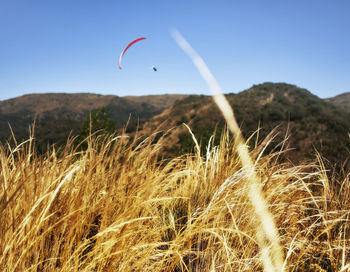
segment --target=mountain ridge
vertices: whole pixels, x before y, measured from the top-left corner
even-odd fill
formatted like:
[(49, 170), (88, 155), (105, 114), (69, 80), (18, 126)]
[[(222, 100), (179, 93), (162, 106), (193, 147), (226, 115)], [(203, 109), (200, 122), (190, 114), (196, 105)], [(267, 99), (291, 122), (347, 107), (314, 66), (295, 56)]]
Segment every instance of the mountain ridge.
[(36, 119), (36, 127), (37, 137), (42, 146), (55, 143), (63, 144), (72, 131), (73, 135), (79, 134), (79, 129), (82, 121), (88, 117), (90, 111), (102, 108), (108, 108), (112, 119), (117, 123), (118, 127), (123, 127), (131, 119), (130, 127), (135, 127), (138, 120), (143, 120), (161, 112), (167, 107), (171, 106), (177, 99), (182, 99), (186, 95), (156, 95), (152, 96), (152, 102), (149, 101), (151, 97), (122, 97), (111, 95), (104, 95), (89, 93), (47, 93), (43, 94), (30, 94), (6, 100), (0, 102), (0, 141), (4, 142), (11, 137), (10, 125), (19, 141), (26, 139), (28, 136), (28, 128)]
[[(3, 143), (11, 135), (7, 125), (9, 121), (17, 137), (24, 139), (28, 137), (28, 128), (36, 115), (37, 121), (37, 138), (44, 145), (56, 143), (63, 144), (70, 133), (77, 134), (83, 119), (87, 117), (90, 111), (99, 108), (108, 108), (112, 119), (116, 121), (119, 127), (123, 127), (131, 117), (133, 121), (129, 123), (129, 133), (135, 130), (140, 119), (140, 130), (144, 135), (148, 135), (158, 129), (166, 131), (172, 129), (171, 135), (167, 136), (166, 152), (173, 154), (193, 148), (193, 141), (182, 123), (188, 124), (203, 145), (207, 143), (214, 130), (221, 131), (225, 125), (224, 121), (211, 96), (199, 95), (171, 95), (125, 96), (102, 95), (90, 93), (69, 94), (65, 93), (47, 93), (45, 94), (33, 94), (7, 100), (0, 101), (0, 139)], [(251, 87), (238, 93), (230, 93), (226, 96), (234, 111), (243, 134), (247, 138), (260, 128), (260, 137), (265, 137), (273, 128), (277, 133), (276, 142), (282, 142), (284, 135), (290, 134), (289, 146), (295, 151), (289, 153), (290, 158), (313, 157), (316, 149), (323, 153), (331, 161), (344, 161), (349, 154), (350, 147), (348, 133), (350, 129), (350, 113), (346, 107), (348, 93), (326, 99), (321, 99), (307, 90), (290, 84), (265, 82)]]
[[(275, 138), (275, 144), (268, 149), (272, 149), (278, 144), (284, 141), (285, 135), (291, 135), (288, 144), (292, 150), (287, 154), (294, 162), (301, 158), (315, 158), (317, 149), (328, 160), (333, 163), (347, 160), (349, 156), (350, 144), (348, 133), (350, 129), (350, 114), (342, 108), (318, 97), (307, 90), (290, 84), (280, 83), (263, 83), (252, 87), (236, 94), (227, 94), (226, 96), (233, 109), (244, 136), (248, 138), (259, 129), (260, 139), (266, 137), (273, 129), (278, 134)], [(210, 96), (189, 96), (181, 101), (181, 105), (175, 103), (173, 107), (162, 113), (151, 118), (144, 126), (145, 134), (148, 134), (156, 128), (165, 131), (175, 127), (169, 136), (169, 142), (168, 146), (173, 147), (166, 150), (170, 153), (180, 149), (187, 151), (193, 147), (193, 142), (187, 130), (181, 123), (188, 124), (199, 141), (205, 146), (208, 142), (214, 130), (222, 130), (225, 123), (221, 114)]]

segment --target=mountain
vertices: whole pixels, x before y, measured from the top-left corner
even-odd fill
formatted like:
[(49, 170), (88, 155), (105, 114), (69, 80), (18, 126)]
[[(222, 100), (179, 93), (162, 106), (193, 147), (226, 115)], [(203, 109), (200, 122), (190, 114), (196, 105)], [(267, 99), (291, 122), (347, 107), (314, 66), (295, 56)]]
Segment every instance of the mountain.
[[(315, 158), (315, 150), (319, 151), (330, 163), (338, 163), (346, 161), (349, 156), (350, 144), (349, 134), (350, 128), (350, 114), (341, 107), (335, 105), (326, 100), (321, 99), (306, 90), (293, 85), (282, 83), (264, 83), (250, 88), (237, 94), (227, 94), (226, 97), (234, 110), (238, 122), (245, 138), (250, 137), (260, 126), (259, 139), (263, 139), (274, 128), (278, 134), (269, 148), (270, 150), (277, 146), (288, 134), (289, 138), (287, 143), (291, 150), (286, 153), (286, 158), (299, 162), (305, 159)], [(188, 124), (199, 141), (206, 145), (212, 133), (215, 129), (220, 132), (224, 127), (224, 120), (210, 96), (188, 96), (160, 114), (153, 117), (144, 125), (145, 135), (156, 129), (168, 130), (175, 127), (166, 137), (167, 142), (165, 152), (172, 154), (178, 150), (187, 151), (193, 149), (193, 141), (187, 130), (181, 123)], [(253, 137), (253, 144), (256, 137)]]
[[(119, 128), (123, 127), (131, 116), (131, 120), (128, 126), (128, 132), (132, 136), (140, 119), (140, 133), (147, 135), (161, 130), (170, 132), (166, 134), (164, 148), (164, 156), (171, 156), (193, 150), (194, 145), (191, 136), (183, 123), (188, 124), (202, 145), (203, 152), (214, 130), (221, 133), (225, 127), (225, 123), (220, 112), (210, 96), (200, 95), (173, 95), (129, 96), (123, 97), (81, 93), (82, 94), (39, 94), (27, 95), (4, 101), (0, 101), (0, 140), (4, 143), (10, 136), (9, 123), (12, 128), (16, 137), (20, 141), (28, 138), (28, 128), (36, 118), (35, 139), (44, 151), (48, 144), (64, 144), (70, 134), (77, 135), (83, 120), (87, 118), (90, 111), (100, 108), (108, 108), (112, 119), (116, 121)], [(345, 162), (349, 156), (350, 144), (349, 132), (350, 128), (350, 113), (347, 109), (349, 98), (349, 93), (327, 99), (321, 99), (311, 93), (307, 90), (293, 85), (282, 83), (263, 83), (236, 94), (231, 93), (226, 96), (233, 109), (245, 139), (253, 135), (250, 145), (254, 145), (255, 140), (260, 141), (274, 129), (277, 135), (269, 146), (266, 153), (277, 147), (288, 136), (286, 143), (290, 150), (285, 153), (285, 158), (294, 162), (315, 158), (315, 149), (319, 152), (332, 164)], [(219, 142), (219, 137), (215, 137), (215, 144)], [(253, 134), (259, 129), (259, 134)]]
[(102, 108), (108, 108), (112, 119), (117, 122), (118, 127), (123, 127), (130, 118), (130, 129), (134, 129), (139, 118), (142, 121), (161, 112), (172, 105), (176, 101), (187, 96), (184, 95), (160, 95), (133, 97), (134, 96), (123, 97), (85, 93), (70, 94), (60, 93), (49, 93), (45, 94), (30, 94), (7, 100), (0, 101), (0, 140), (3, 142), (9, 138), (11, 134), (9, 127), (9, 123), (16, 137), (20, 141), (28, 138), (29, 133), (28, 128), (36, 119), (36, 127), (35, 132), (37, 141), (45, 148), (46, 145), (54, 143), (61, 144), (65, 143), (70, 133), (74, 135), (78, 133), (81, 123), (88, 115), (91, 110)]
[(334, 97), (325, 99), (326, 101), (331, 103), (337, 106), (339, 106), (347, 110), (348, 111), (350, 111), (350, 92), (346, 92), (346, 93), (341, 94)]

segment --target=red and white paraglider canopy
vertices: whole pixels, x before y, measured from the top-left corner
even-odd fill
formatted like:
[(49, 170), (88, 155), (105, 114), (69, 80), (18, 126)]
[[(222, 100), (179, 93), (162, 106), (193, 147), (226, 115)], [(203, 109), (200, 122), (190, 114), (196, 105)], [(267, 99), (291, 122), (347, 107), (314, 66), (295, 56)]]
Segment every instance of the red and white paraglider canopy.
[(122, 59), (123, 56), (128, 49), (134, 44), (142, 40), (148, 39), (144, 37), (139, 37), (141, 38), (138, 38), (129, 43), (122, 52), (119, 58), (119, 62), (118, 63), (119, 69), (122, 69), (121, 63)]

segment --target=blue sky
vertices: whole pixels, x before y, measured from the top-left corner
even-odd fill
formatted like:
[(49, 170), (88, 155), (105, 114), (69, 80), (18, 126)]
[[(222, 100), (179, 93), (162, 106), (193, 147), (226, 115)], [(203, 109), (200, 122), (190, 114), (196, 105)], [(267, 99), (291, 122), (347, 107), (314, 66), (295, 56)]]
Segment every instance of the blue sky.
[[(205, 61), (225, 92), (238, 92), (263, 82), (287, 82), (304, 88), (321, 97), (330, 97), (350, 90), (350, 0), (278, 0), (237, 1), (233, 0), (171, 0), (108, 1), (84, 0), (0, 0), (0, 100), (6, 99), (29, 93), (60, 92), (88, 92), (118, 95), (139, 95), (169, 93), (194, 93), (209, 94), (207, 86), (187, 56), (178, 46), (171, 36), (171, 30), (177, 28)], [(120, 53), (130, 41), (141, 36), (149, 38), (132, 46), (123, 58), (123, 70), (118, 69), (117, 64)], [(152, 66), (157, 67), (158, 71), (154, 73)]]

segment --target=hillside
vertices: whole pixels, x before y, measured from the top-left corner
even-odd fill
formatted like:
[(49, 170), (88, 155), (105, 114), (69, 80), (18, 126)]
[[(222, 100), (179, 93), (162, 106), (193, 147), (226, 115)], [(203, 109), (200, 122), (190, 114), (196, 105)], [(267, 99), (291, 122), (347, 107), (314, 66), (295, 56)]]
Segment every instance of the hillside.
[(28, 128), (36, 119), (36, 137), (38, 142), (43, 146), (54, 143), (60, 144), (65, 142), (70, 133), (74, 134), (78, 133), (82, 120), (87, 117), (90, 111), (100, 108), (108, 108), (112, 119), (116, 121), (118, 127), (123, 127), (131, 117), (130, 128), (134, 130), (136, 122), (140, 119), (141, 121), (161, 112), (166, 108), (172, 105), (175, 101), (184, 97), (184, 95), (159, 95), (140, 97), (121, 97), (109, 95), (103, 95), (84, 93), (73, 94), (57, 93), (49, 93), (45, 94), (34, 94), (26, 95), (12, 99), (0, 101), (0, 140), (4, 141), (10, 137), (10, 132), (8, 124), (10, 124), (16, 136), (19, 140), (28, 138)]
[[(0, 102), (0, 140), (4, 141), (10, 137), (9, 122), (19, 142), (28, 137), (28, 128), (36, 116), (36, 141), (44, 151), (47, 144), (64, 144), (69, 134), (76, 135), (79, 131), (82, 120), (86, 118), (91, 110), (104, 107), (108, 108), (112, 119), (116, 121), (118, 128), (123, 127), (131, 115), (131, 121), (128, 126), (128, 132), (132, 135), (138, 121), (141, 120), (141, 133), (147, 135), (160, 130), (166, 131), (172, 129), (167, 135), (163, 151), (165, 156), (172, 156), (193, 150), (193, 141), (187, 130), (182, 124), (187, 123), (202, 144), (202, 151), (205, 152), (205, 147), (215, 129), (221, 134), (225, 125), (222, 117), (211, 97), (202, 95), (166, 95), (132, 96), (121, 97), (92, 94), (37, 94), (23, 96)], [(239, 123), (246, 138), (250, 136), (260, 127), (259, 135), (257, 140), (261, 141), (266, 135), (274, 129), (277, 135), (268, 148), (267, 152), (276, 147), (288, 135), (287, 145), (291, 150), (286, 154), (286, 158), (296, 162), (306, 159), (315, 158), (315, 150), (319, 151), (323, 156), (333, 164), (343, 162), (349, 157), (350, 143), (348, 133), (350, 129), (350, 112), (346, 110), (349, 93), (323, 100), (306, 90), (293, 85), (281, 83), (264, 83), (252, 87), (237, 94), (227, 94), (226, 96), (233, 108)], [(251, 140), (252, 147), (257, 136)], [(219, 140), (217, 136), (215, 145)]]
[[(239, 123), (246, 138), (252, 135), (260, 125), (259, 139), (261, 140), (275, 127), (278, 134), (269, 148), (270, 150), (283, 141), (286, 135), (290, 136), (287, 143), (292, 150), (286, 154), (286, 158), (296, 162), (301, 160), (315, 158), (315, 149), (319, 151), (331, 164), (343, 162), (349, 157), (350, 143), (348, 133), (350, 129), (350, 114), (340, 107), (321, 99), (304, 89), (292, 85), (281, 83), (265, 83), (236, 94), (230, 94), (226, 96), (234, 110)], [(224, 122), (220, 113), (209, 96), (189, 96), (161, 114), (153, 117), (145, 125), (144, 131), (146, 135), (156, 128), (166, 130), (175, 127), (167, 137), (169, 143), (165, 151), (172, 155), (179, 150), (186, 152), (193, 148), (193, 142), (187, 130), (181, 123), (185, 123), (189, 125), (198, 139), (202, 142), (204, 147), (208, 142), (210, 137), (215, 128), (220, 132), (224, 127)], [(253, 137), (252, 146), (254, 141)]]
[(173, 95), (166, 94), (164, 95), (155, 95), (135, 96), (125, 96), (122, 98), (132, 102), (140, 104), (144, 103), (148, 104), (152, 106), (157, 110), (162, 111), (168, 108), (172, 107), (175, 102), (181, 100), (189, 95), (183, 95), (179, 94)]
[(346, 93), (341, 94), (331, 98), (327, 98), (326, 101), (331, 103), (337, 106), (339, 106), (347, 110), (348, 111), (350, 111), (350, 92), (346, 92)]

